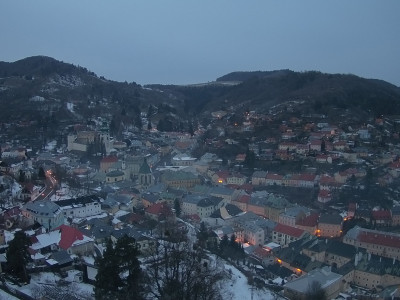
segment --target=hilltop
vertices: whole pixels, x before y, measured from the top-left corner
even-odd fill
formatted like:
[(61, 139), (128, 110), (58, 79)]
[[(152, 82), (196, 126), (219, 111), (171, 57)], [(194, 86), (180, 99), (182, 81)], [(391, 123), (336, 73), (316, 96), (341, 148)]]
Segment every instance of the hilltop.
[[(292, 101), (301, 101), (301, 113), (321, 113), (329, 116), (334, 109), (341, 109), (348, 114), (363, 115), (400, 114), (400, 88), (389, 83), (379, 80), (361, 78), (353, 75), (335, 74), (326, 74), (314, 71), (304, 72), (296, 72), (288, 70), (245, 72), (234, 72), (223, 76), (209, 83), (183, 86), (175, 85), (154, 85), (141, 86), (135, 83), (111, 81), (84, 68), (43, 56), (34, 56), (10, 63), (0, 61), (0, 117), (4, 123), (13, 120), (38, 120), (48, 116), (66, 122), (89, 119), (93, 116), (115, 117), (139, 127), (143, 126), (139, 113), (152, 114), (152, 125), (157, 125), (161, 119), (176, 129), (187, 129), (187, 122), (195, 118), (209, 118), (211, 112), (217, 110), (229, 110), (235, 113), (240, 113), (246, 110), (254, 110), (261, 113), (268, 112), (273, 106)], [(70, 110), (72, 104), (75, 112)]]

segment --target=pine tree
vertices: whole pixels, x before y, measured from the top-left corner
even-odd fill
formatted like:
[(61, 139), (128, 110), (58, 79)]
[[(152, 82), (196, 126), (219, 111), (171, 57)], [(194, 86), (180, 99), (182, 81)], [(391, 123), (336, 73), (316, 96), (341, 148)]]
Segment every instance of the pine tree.
[(120, 274), (129, 274), (123, 278), (123, 287), (121, 291), (122, 297), (119, 298), (124, 299), (130, 299), (134, 300), (143, 298), (141, 294), (143, 291), (141, 281), (142, 276), (141, 275), (142, 272), (140, 267), (140, 263), (138, 259), (139, 251), (136, 245), (135, 239), (126, 235), (118, 240), (115, 248), (115, 252), (118, 257), (120, 270)]
[(122, 287), (122, 281), (119, 275), (118, 258), (115, 253), (111, 240), (108, 239), (106, 249), (103, 253), (103, 257), (98, 260), (98, 272), (96, 276), (95, 287), (95, 299), (107, 299), (116, 298), (120, 287)]
[(177, 217), (180, 217), (181, 213), (181, 205), (179, 199), (175, 199), (174, 202), (174, 206), (175, 212)]
[(138, 259), (139, 252), (134, 239), (125, 235), (117, 241), (117, 242), (114, 248), (110, 239), (109, 242), (108, 240), (106, 249), (103, 254), (103, 257), (98, 260), (98, 264), (99, 268), (95, 283), (95, 295), (96, 299), (143, 299), (142, 276), (142, 272), (140, 267), (140, 263)]
[(7, 271), (11, 274), (15, 276), (22, 282), (28, 282), (29, 284), (30, 278), (27, 273), (26, 268), (27, 263), (32, 260), (31, 259), (28, 249), (31, 244), (29, 237), (22, 231), (15, 232), (14, 238), (9, 244), (6, 255), (7, 259)]

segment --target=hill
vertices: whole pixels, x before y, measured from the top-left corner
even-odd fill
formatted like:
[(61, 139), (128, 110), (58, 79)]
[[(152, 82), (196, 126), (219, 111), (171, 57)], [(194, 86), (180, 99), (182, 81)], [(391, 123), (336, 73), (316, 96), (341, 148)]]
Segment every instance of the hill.
[(40, 123), (55, 119), (59, 123), (68, 123), (90, 119), (93, 116), (116, 120), (124, 126), (131, 124), (139, 127), (143, 126), (140, 113), (150, 114), (152, 123), (157, 124), (162, 119), (164, 124), (170, 124), (165, 129), (184, 130), (193, 118), (210, 118), (210, 112), (221, 109), (239, 113), (245, 110), (254, 110), (261, 113), (270, 111), (272, 107), (294, 101), (302, 103), (297, 112), (303, 114), (308, 113), (335, 114), (334, 109), (341, 109), (348, 114), (370, 114), (377, 115), (400, 114), (400, 88), (383, 81), (361, 78), (353, 75), (335, 74), (326, 74), (314, 71), (306, 72), (296, 72), (288, 70), (245, 72), (235, 72), (225, 75), (210, 83), (185, 86), (171, 85), (148, 85), (143, 87), (135, 83), (119, 82), (108, 80), (82, 67), (66, 63), (44, 56), (34, 56), (10, 63), (0, 61), (0, 119), (5, 123), (17, 120), (23, 121), (36, 120)]
[(331, 108), (353, 109), (372, 112), (377, 115), (384, 114), (400, 114), (400, 88), (381, 80), (365, 79), (353, 75), (335, 74), (326, 74), (314, 71), (306, 72), (295, 72), (288, 70), (266, 72), (234, 72), (218, 78), (216, 82), (241, 82), (233, 86), (212, 84), (199, 86), (157, 86), (159, 90), (167, 91), (175, 95), (186, 99), (186, 106), (191, 108), (194, 114), (221, 109), (243, 106), (247, 109), (263, 112), (268, 111), (270, 107), (287, 101), (296, 100), (304, 101), (303, 112), (318, 113), (328, 113)]

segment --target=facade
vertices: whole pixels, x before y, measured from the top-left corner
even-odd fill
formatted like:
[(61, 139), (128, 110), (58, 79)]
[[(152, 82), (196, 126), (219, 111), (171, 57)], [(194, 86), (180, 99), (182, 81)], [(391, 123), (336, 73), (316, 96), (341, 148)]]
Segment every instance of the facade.
[(111, 171), (106, 174), (106, 183), (113, 183), (123, 181), (125, 180), (125, 173), (121, 171), (115, 170), (116, 171)]
[(312, 270), (307, 274), (289, 282), (284, 285), (284, 296), (290, 299), (298, 299), (307, 300), (307, 295), (309, 291), (310, 287), (312, 287), (315, 281), (326, 293), (326, 299), (333, 299), (337, 297), (341, 291), (341, 287), (342, 275), (332, 272), (330, 267), (322, 267), (324, 268)]
[(59, 205), (51, 201), (37, 201), (35, 202), (30, 202), (24, 205), (21, 211), (24, 217), (25, 217), (32, 223), (37, 222), (38, 223), (48, 230), (52, 230), (60, 225), (64, 224), (64, 216), (61, 209)]
[(177, 188), (191, 188), (201, 182), (199, 177), (193, 174), (188, 172), (178, 171), (166, 171), (162, 173), (161, 178), (161, 182), (165, 184), (170, 187)]
[(342, 233), (343, 219), (340, 215), (336, 214), (321, 214), (318, 223), (317, 236), (324, 237), (329, 237), (331, 238), (336, 237), (340, 237)]
[(107, 156), (103, 158), (102, 159), (100, 162), (100, 171), (106, 173), (111, 169), (112, 169), (114, 165), (118, 162), (118, 158), (115, 156)]
[(292, 242), (302, 238), (306, 233), (304, 230), (297, 228), (281, 224), (278, 223), (276, 227), (274, 228), (272, 236), (272, 242), (274, 242), (284, 247), (285, 246)]
[(86, 196), (77, 198), (57, 201), (57, 203), (60, 207), (65, 218), (73, 218), (77, 217), (80, 218), (84, 218), (102, 213), (101, 204), (100, 200), (97, 196), (91, 195), (93, 196)]
[(356, 226), (354, 228), (350, 229), (347, 233), (343, 238), (343, 242), (357, 247), (365, 248), (368, 252), (372, 254), (394, 259), (400, 260), (400, 235), (398, 234), (367, 229)]

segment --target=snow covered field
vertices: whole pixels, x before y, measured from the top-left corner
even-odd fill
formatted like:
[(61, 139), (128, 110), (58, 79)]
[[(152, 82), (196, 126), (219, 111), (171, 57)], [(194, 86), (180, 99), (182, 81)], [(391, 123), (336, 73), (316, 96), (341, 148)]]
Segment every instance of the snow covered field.
[[(248, 300), (252, 299), (251, 296), (252, 291), (251, 290), (251, 286), (247, 283), (247, 279), (244, 274), (234, 267), (229, 265), (225, 264), (225, 270), (231, 270), (232, 274), (232, 282), (227, 282), (223, 287), (223, 299), (242, 300)], [(253, 289), (253, 300), (265, 300), (280, 299), (284, 299), (284, 298), (272, 293), (271, 291), (267, 290)]]

